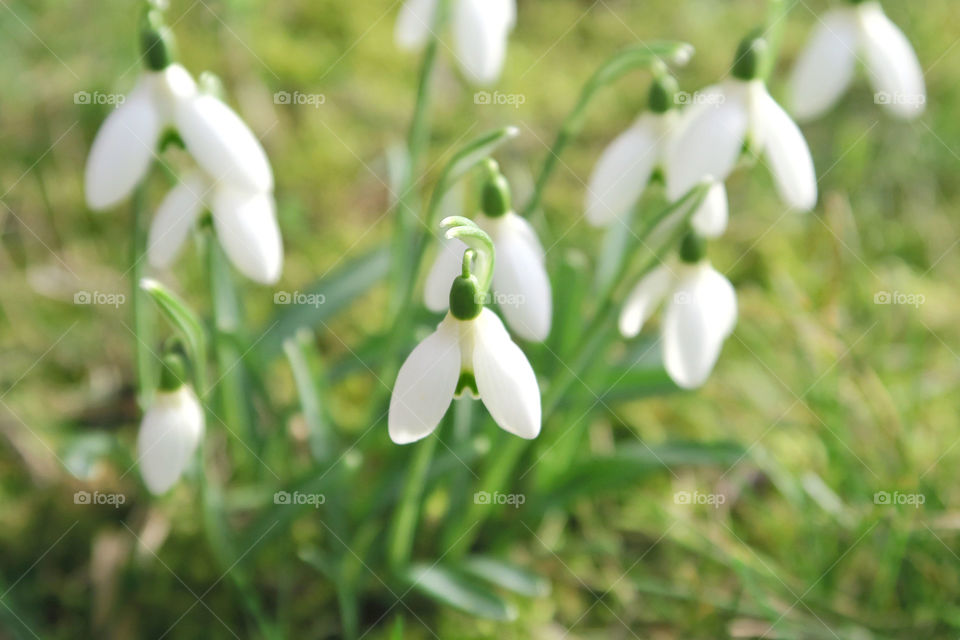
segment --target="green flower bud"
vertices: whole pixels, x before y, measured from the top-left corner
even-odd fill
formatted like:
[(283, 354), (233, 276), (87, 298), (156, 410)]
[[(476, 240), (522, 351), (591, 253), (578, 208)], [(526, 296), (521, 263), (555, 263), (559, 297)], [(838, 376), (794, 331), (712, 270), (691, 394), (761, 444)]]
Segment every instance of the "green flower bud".
[(748, 81), (756, 79), (762, 71), (768, 53), (769, 45), (758, 29), (743, 39), (738, 47), (732, 72), (733, 76), (739, 79)]
[(175, 39), (172, 31), (164, 22), (162, 14), (159, 10), (150, 10), (145, 13), (141, 22), (140, 37), (141, 50), (145, 58), (147, 68), (153, 71), (161, 71), (170, 65), (175, 58)]
[(450, 290), (449, 306), (451, 314), (459, 320), (471, 320), (480, 315), (483, 307), (483, 302), (479, 284), (475, 276), (471, 275), (464, 276), (460, 275), (454, 281)]
[(679, 253), (682, 261), (692, 264), (698, 263), (703, 259), (706, 254), (706, 239), (691, 230), (690, 229), (685, 235), (681, 242)]
[(676, 101), (676, 95), (679, 87), (675, 78), (669, 74), (663, 74), (657, 76), (651, 85), (649, 92), (649, 109), (655, 113), (664, 113), (674, 108)]
[(186, 375), (186, 366), (183, 358), (178, 352), (169, 352), (163, 356), (161, 375), (159, 386), (160, 391), (171, 392), (176, 390), (183, 386)]
[(485, 163), (488, 176), (483, 186), (481, 198), (481, 209), (486, 216), (494, 218), (502, 216), (512, 210), (512, 200), (510, 187), (508, 181), (500, 171), (498, 164), (493, 159), (488, 159)]

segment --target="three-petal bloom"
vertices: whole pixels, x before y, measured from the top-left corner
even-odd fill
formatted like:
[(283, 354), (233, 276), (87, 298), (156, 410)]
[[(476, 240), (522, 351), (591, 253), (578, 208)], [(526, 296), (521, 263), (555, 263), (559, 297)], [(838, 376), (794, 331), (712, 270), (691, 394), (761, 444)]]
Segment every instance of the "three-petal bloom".
[(850, 6), (831, 9), (823, 15), (809, 43), (798, 59), (791, 78), (792, 112), (800, 119), (812, 119), (821, 115), (833, 106), (848, 88), (854, 75), (857, 60), (861, 54), (875, 92), (875, 100), (896, 116), (909, 119), (917, 117), (924, 111), (926, 94), (923, 71), (911, 44), (903, 33), (885, 14), (879, 2), (870, 0)]
[(125, 199), (146, 175), (166, 131), (174, 130), (201, 169), (187, 176), (168, 195), (161, 205), (152, 224), (148, 240), (148, 256), (153, 267), (167, 268), (175, 257), (200, 213), (207, 208), (212, 211), (219, 240), (233, 263), (247, 277), (264, 284), (276, 283), (282, 269), (283, 251), (275, 210), (272, 170), (260, 142), (235, 112), (215, 96), (200, 91), (188, 71), (178, 64), (170, 64), (161, 70), (146, 71), (124, 103), (108, 116), (94, 140), (87, 163), (85, 181), (87, 203), (93, 209), (106, 209)]
[(684, 114), (679, 133), (668, 150), (666, 178), (668, 195), (675, 198), (683, 194), (707, 176), (722, 182), (733, 172), (745, 145), (757, 153), (762, 153), (771, 172), (780, 197), (791, 208), (804, 211), (812, 209), (816, 203), (818, 190), (812, 157), (802, 133), (792, 119), (770, 95), (763, 80), (759, 76), (762, 54), (767, 45), (761, 38), (752, 38), (741, 44), (733, 77), (698, 93), (693, 98), (694, 103)]
[(204, 430), (203, 410), (195, 394), (189, 386), (182, 385), (175, 389), (157, 391), (150, 407), (144, 415), (141, 424), (137, 443), (138, 461), (143, 479), (148, 489), (155, 494), (165, 493), (177, 482), (196, 451)]
[(697, 388), (705, 382), (717, 361), (724, 341), (733, 332), (737, 315), (737, 304), (735, 290), (727, 279), (713, 268), (707, 260), (703, 259), (693, 263), (680, 261), (662, 265), (643, 278), (630, 293), (620, 316), (619, 327), (622, 334), (628, 338), (637, 335), (646, 321), (661, 302), (666, 299), (666, 309), (661, 322), (662, 352), (666, 371), (678, 386), (687, 389)]
[[(492, 239), (496, 252), (496, 260), (493, 277), (494, 298), (511, 328), (525, 340), (542, 341), (549, 335), (552, 317), (552, 297), (550, 281), (546, 270), (544, 250), (533, 228), (528, 221), (511, 210), (500, 216), (492, 218), (478, 212), (475, 221)], [(448, 308), (450, 284), (459, 273), (463, 254), (467, 247), (460, 240), (443, 238), (438, 256), (428, 275), (425, 287), (425, 304), (431, 311), (440, 312)]]
[(401, 367), (392, 393), (388, 418), (388, 428), (391, 439), (398, 444), (406, 444), (424, 438), (436, 429), (456, 394), (465, 390), (474, 391), (468, 381), (461, 390), (461, 382), (472, 376), (476, 386), (475, 390), (498, 425), (505, 430), (523, 438), (532, 439), (539, 434), (541, 423), (540, 393), (535, 373), (525, 355), (511, 339), (500, 319), (491, 310), (484, 308), (475, 318), (462, 320), (449, 313), (433, 333), (416, 347)]
[[(624, 221), (646, 189), (652, 176), (658, 171), (667, 176), (671, 170), (666, 161), (669, 149), (680, 129), (681, 117), (673, 107), (676, 95), (670, 86), (675, 81), (658, 78), (651, 89), (651, 111), (641, 114), (630, 128), (620, 135), (604, 150), (595, 167), (588, 184), (585, 207), (587, 221), (596, 226), (606, 226), (617, 220)], [(691, 223), (696, 231), (704, 237), (718, 237), (725, 231), (728, 219), (728, 205), (725, 187), (722, 182), (714, 182), (701, 205), (691, 218)], [(685, 193), (677, 191), (679, 183), (668, 179), (666, 183), (674, 189), (667, 194), (671, 200), (679, 200)]]
[[(453, 29), (455, 37), (455, 56), (465, 75), (476, 85), (489, 85), (496, 81), (500, 76), (506, 56), (509, 34), (516, 22), (516, 0), (453, 0)], [(401, 9), (395, 28), (395, 42), (403, 49), (416, 49), (424, 45), (429, 38), (438, 6), (438, 0), (408, 0)]]

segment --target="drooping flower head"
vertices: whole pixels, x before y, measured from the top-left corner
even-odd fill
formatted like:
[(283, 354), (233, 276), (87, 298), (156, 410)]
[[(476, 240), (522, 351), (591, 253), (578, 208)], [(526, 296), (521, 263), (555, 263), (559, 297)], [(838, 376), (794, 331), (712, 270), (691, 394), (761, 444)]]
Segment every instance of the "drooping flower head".
[(407, 444), (424, 438), (436, 429), (454, 397), (465, 393), (482, 400), (497, 424), (506, 431), (527, 439), (536, 438), (541, 428), (541, 399), (536, 376), (526, 356), (512, 340), (497, 315), (485, 306), (494, 270), (494, 248), (489, 236), (474, 223), (464, 218), (454, 217), (442, 221), (448, 238), (462, 240), (469, 248), (463, 253), (461, 274), (453, 279), (449, 292), (449, 311), (436, 330), (416, 347), (401, 367), (392, 393), (388, 417), (388, 428), (391, 439), (398, 444)]
[[(550, 333), (552, 317), (552, 291), (546, 268), (544, 250), (531, 224), (513, 210), (510, 186), (494, 160), (488, 160), (486, 164), (487, 175), (482, 191), (480, 212), (476, 215), (475, 222), (491, 238), (496, 254), (492, 283), (494, 297), (512, 331), (528, 341), (544, 341)], [(431, 311), (440, 312), (448, 309), (450, 282), (460, 273), (464, 251), (469, 247), (460, 240), (443, 238), (437, 258), (428, 275), (425, 288), (425, 304)]]
[[(676, 80), (665, 71), (655, 77), (649, 92), (649, 111), (641, 114), (630, 128), (620, 135), (604, 150), (593, 171), (587, 189), (585, 208), (587, 221), (596, 226), (607, 226), (616, 221), (624, 222), (647, 188), (653, 176), (658, 173), (666, 177), (670, 169), (666, 161), (669, 148), (678, 132), (681, 117), (676, 108), (679, 101)], [(706, 237), (717, 237), (725, 231), (728, 218), (728, 205), (725, 187), (722, 182), (715, 182), (691, 222), (697, 232)], [(669, 194), (671, 200), (677, 200), (685, 194), (674, 191)], [(667, 180), (668, 185), (676, 182)]]
[[(455, 57), (464, 74), (475, 84), (485, 86), (496, 82), (500, 76), (506, 57), (509, 34), (516, 22), (516, 0), (449, 0), (452, 6), (452, 18), (455, 41)], [(423, 46), (431, 34), (440, 0), (407, 0), (400, 11), (395, 28), (395, 42), (403, 49), (414, 50)]]
[(769, 51), (763, 36), (748, 36), (739, 46), (731, 78), (698, 93), (693, 105), (684, 114), (679, 133), (672, 143), (667, 155), (667, 192), (673, 199), (685, 193), (704, 177), (711, 177), (718, 181), (725, 181), (735, 167), (745, 147), (762, 158), (770, 170), (780, 197), (790, 208), (803, 211), (812, 209), (816, 203), (818, 190), (812, 157), (802, 133), (790, 117), (770, 95), (760, 74)]
[(875, 100), (895, 116), (910, 119), (920, 116), (925, 109), (926, 91), (922, 68), (909, 41), (900, 29), (886, 16), (880, 3), (874, 0), (852, 0), (848, 6), (834, 8), (817, 18), (819, 22), (807, 46), (800, 55), (791, 77), (792, 112), (801, 120), (810, 120), (818, 117), (834, 106), (850, 85), (859, 59), (866, 69), (875, 93)]
[(154, 494), (164, 494), (177, 482), (196, 452), (204, 430), (204, 419), (203, 410), (194, 392), (189, 385), (183, 382), (185, 369), (182, 357), (172, 351), (164, 357), (160, 386), (142, 420), (137, 441), (138, 462), (146, 487)]
[(678, 258), (660, 266), (641, 279), (629, 295), (620, 316), (619, 329), (626, 338), (636, 336), (647, 320), (663, 301), (665, 307), (660, 326), (662, 355), (666, 371), (677, 385), (688, 390), (701, 386), (709, 376), (719, 356), (724, 342), (734, 329), (737, 315), (737, 303), (735, 291), (729, 281), (712, 267), (705, 256), (704, 239), (691, 232), (684, 238)]

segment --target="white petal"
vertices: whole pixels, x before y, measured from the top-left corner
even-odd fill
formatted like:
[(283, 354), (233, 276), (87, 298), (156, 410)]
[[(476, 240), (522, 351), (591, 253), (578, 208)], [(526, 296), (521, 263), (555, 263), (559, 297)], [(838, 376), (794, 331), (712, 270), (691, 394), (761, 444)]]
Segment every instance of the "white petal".
[(485, 308), (476, 320), (476, 330), (473, 363), (477, 387), (482, 400), (493, 418), (501, 428), (522, 438), (533, 439), (539, 434), (541, 426), (541, 396), (535, 373), (523, 352), (509, 337), (500, 319), (490, 310)]
[(789, 207), (804, 211), (812, 209), (816, 205), (818, 188), (813, 162), (809, 148), (800, 130), (790, 117), (765, 91), (759, 101), (757, 116), (762, 133), (764, 151), (780, 196)]
[(700, 206), (691, 218), (691, 225), (697, 233), (707, 238), (715, 238), (721, 236), (727, 228), (729, 214), (727, 193), (723, 182), (715, 182), (710, 188)]
[(692, 107), (690, 115), (683, 118), (679, 126), (679, 132), (670, 145), (666, 170), (668, 197), (675, 200), (682, 196), (704, 178), (711, 177), (721, 182), (725, 181), (733, 169), (741, 152), (748, 131), (747, 84), (739, 81), (731, 81), (718, 88), (712, 88), (700, 93), (704, 101)]
[(407, 0), (400, 10), (395, 27), (394, 35), (397, 46), (403, 49), (410, 50), (419, 48), (427, 41), (434, 18), (437, 6), (437, 0)]
[(138, 461), (143, 478), (149, 490), (156, 495), (164, 493), (175, 484), (189, 463), (196, 450), (204, 429), (203, 411), (194, 393), (187, 385), (173, 392), (158, 392), (151, 407), (143, 417), (137, 441)]
[(459, 240), (451, 240), (444, 237), (439, 240), (440, 246), (437, 256), (426, 280), (424, 293), (426, 306), (430, 311), (437, 312), (445, 311), (448, 307), (451, 286), (455, 278), (461, 274), (464, 253), (468, 247)]
[(732, 330), (736, 320), (736, 298), (734, 290), (727, 280), (706, 263), (692, 267), (681, 279), (668, 306), (663, 320), (662, 331), (664, 362), (667, 372), (678, 386), (689, 389), (699, 387), (706, 381), (718, 358), (724, 341)]
[(388, 418), (388, 428), (391, 439), (398, 444), (407, 444), (421, 439), (435, 430), (451, 403), (458, 383), (461, 370), (461, 362), (458, 321), (448, 315), (435, 331), (416, 347), (401, 367), (391, 397)]
[(894, 114), (903, 118), (913, 118), (919, 116), (925, 109), (926, 91), (922, 68), (909, 41), (903, 33), (884, 13), (878, 2), (866, 2), (859, 7), (864, 52), (867, 60), (867, 66), (877, 95), (876, 99)]
[(147, 246), (149, 262), (154, 268), (165, 269), (172, 264), (182, 247), (199, 214), (203, 211), (205, 199), (209, 197), (210, 183), (200, 175), (195, 172), (177, 184), (166, 196), (158, 208), (150, 227)]
[(88, 206), (96, 210), (109, 208), (127, 197), (138, 183), (145, 177), (154, 156), (163, 125), (162, 119), (154, 100), (153, 87), (155, 78), (146, 75), (127, 98), (124, 103), (109, 114), (94, 139), (86, 165), (85, 180), (85, 193)]
[(793, 113), (799, 120), (809, 120), (819, 116), (832, 107), (849, 86), (856, 67), (859, 31), (854, 11), (848, 7), (827, 11), (822, 17), (810, 41), (800, 56), (793, 70), (790, 82)]
[(481, 85), (489, 85), (499, 78), (506, 56), (508, 36), (514, 17), (513, 0), (457, 0), (453, 18), (453, 26), (456, 39), (456, 57), (462, 69), (472, 82)]
[(270, 191), (273, 187), (273, 176), (268, 160), (260, 143), (247, 126), (234, 111), (214, 96), (200, 94), (178, 102), (175, 109), (175, 120), (180, 134), (187, 148), (197, 161), (216, 182), (226, 181), (236, 186), (255, 191)]
[(551, 287), (544, 263), (544, 251), (531, 226), (526, 220), (512, 212), (505, 215), (499, 222), (499, 231), (494, 239), (496, 256), (493, 284), (498, 306), (503, 312), (511, 328), (524, 339), (537, 342), (545, 340), (550, 332), (552, 317), (552, 298)]
[(276, 217), (274, 200), (272, 193), (251, 193), (220, 184), (213, 190), (212, 211), (218, 238), (228, 257), (236, 268), (247, 277), (261, 284), (273, 284), (279, 279), (282, 270), (283, 256), (283, 246)]
[(586, 218), (594, 226), (604, 226), (616, 219), (623, 220), (644, 191), (654, 168), (660, 159), (659, 133), (651, 124), (648, 116), (639, 118), (636, 123), (615, 139), (603, 152), (594, 169), (587, 188), (586, 201)]
[(661, 265), (642, 278), (628, 296), (619, 319), (619, 327), (621, 334), (628, 338), (636, 336), (641, 330), (643, 325), (672, 286), (675, 278), (670, 268), (665, 265)]

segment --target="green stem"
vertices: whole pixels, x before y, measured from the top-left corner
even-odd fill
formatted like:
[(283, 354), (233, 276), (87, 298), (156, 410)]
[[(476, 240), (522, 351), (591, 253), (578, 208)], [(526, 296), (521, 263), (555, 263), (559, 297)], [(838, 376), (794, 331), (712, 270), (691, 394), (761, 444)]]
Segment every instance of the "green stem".
[(154, 325), (150, 299), (139, 285), (146, 272), (146, 258), (148, 231), (147, 190), (148, 174), (134, 192), (131, 235), (132, 289), (133, 322), (137, 395), (140, 406), (145, 410), (149, 405), (149, 400), (156, 385), (156, 372), (151, 351), (154, 338)]
[(415, 457), (410, 467), (406, 485), (394, 517), (389, 546), (389, 562), (392, 569), (397, 572), (409, 563), (413, 547), (413, 540), (420, 511), (420, 504), (432, 458), (439, 438), (435, 435), (416, 445)]

